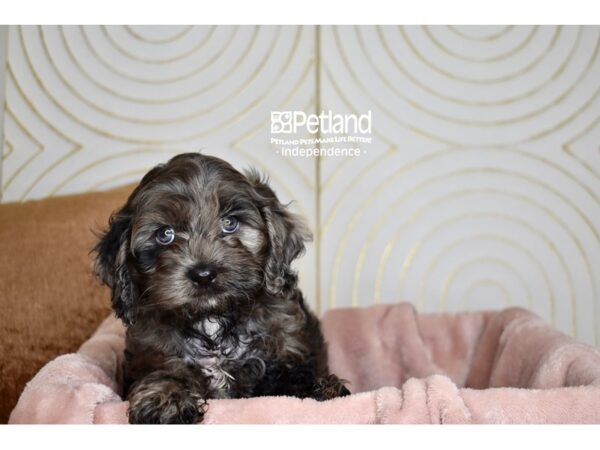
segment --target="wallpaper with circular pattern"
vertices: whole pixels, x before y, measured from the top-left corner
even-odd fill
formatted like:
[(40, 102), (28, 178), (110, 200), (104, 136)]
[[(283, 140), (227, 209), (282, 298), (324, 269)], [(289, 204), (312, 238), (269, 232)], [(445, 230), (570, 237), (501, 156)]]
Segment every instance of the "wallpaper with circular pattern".
[(600, 28), (569, 26), (444, 27), (440, 26), (372, 27), (323, 27), (321, 46), (321, 106), (335, 110), (359, 113), (372, 109), (375, 139), (361, 158), (323, 161), (321, 168), (321, 264), (323, 268), (321, 294), (330, 307), (410, 300), (422, 311), (454, 311), (518, 305), (531, 308), (561, 329), (591, 343), (596, 343), (599, 328), (600, 268)]
[[(151, 166), (179, 152), (201, 150), (224, 157), (240, 168), (255, 164), (269, 174), (280, 196), (307, 217), (317, 239), (299, 265), (308, 300), (320, 312), (332, 307), (363, 306), (381, 302), (412, 301), (421, 311), (453, 311), (518, 305), (531, 308), (561, 329), (587, 342), (598, 344), (600, 316), (600, 26), (340, 26), (302, 27), (206, 26), (10, 26), (8, 34), (2, 167), (2, 201), (7, 202), (106, 188), (135, 181)], [(269, 143), (270, 110), (323, 110), (360, 114), (372, 110), (373, 141), (359, 158), (282, 158)]]
[[(15, 201), (103, 189), (136, 181), (150, 168), (176, 154), (198, 150), (225, 158), (240, 169), (254, 166), (269, 174), (273, 186), (284, 201), (296, 200), (293, 206), (315, 228), (315, 161), (303, 159), (276, 158), (269, 142), (270, 112), (275, 109), (314, 110), (316, 101), (315, 78), (315, 31), (313, 27), (269, 26), (9, 26), (6, 74), (5, 134), (2, 170), (2, 202)], [(314, 251), (312, 246), (298, 266), (303, 273), (302, 286), (312, 300), (316, 297)]]

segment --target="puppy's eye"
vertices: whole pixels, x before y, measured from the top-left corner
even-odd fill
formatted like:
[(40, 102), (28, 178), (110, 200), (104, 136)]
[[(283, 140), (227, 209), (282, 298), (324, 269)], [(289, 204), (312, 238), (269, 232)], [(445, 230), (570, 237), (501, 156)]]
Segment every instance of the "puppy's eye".
[(174, 229), (170, 226), (162, 226), (156, 233), (156, 240), (159, 244), (164, 245), (168, 245), (173, 242), (175, 238), (175, 234)]
[(235, 232), (239, 227), (239, 223), (238, 219), (234, 216), (228, 216), (221, 219), (221, 223), (222, 231), (226, 234), (231, 234)]

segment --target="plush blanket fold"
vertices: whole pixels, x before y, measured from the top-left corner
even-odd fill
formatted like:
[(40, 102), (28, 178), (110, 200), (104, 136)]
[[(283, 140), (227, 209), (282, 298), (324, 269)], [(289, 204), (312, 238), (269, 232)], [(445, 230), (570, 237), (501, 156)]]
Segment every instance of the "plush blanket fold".
[[(203, 423), (563, 423), (600, 423), (600, 352), (557, 331), (529, 312), (520, 308), (460, 314), (417, 314), (410, 304), (377, 306), (364, 309), (341, 309), (329, 311), (323, 319), (323, 329), (329, 345), (330, 366), (333, 372), (349, 381), (353, 395), (324, 402), (290, 397), (266, 397), (230, 400), (211, 400)], [(27, 385), (11, 415), (9, 423), (127, 423), (127, 403), (120, 398), (121, 368), (125, 330), (115, 318), (108, 318), (77, 353), (60, 356), (46, 365)]]

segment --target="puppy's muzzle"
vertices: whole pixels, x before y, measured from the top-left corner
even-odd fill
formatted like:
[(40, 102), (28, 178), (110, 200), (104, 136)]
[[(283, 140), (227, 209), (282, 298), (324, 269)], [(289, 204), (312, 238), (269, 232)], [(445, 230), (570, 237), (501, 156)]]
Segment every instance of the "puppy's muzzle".
[(196, 284), (200, 286), (207, 286), (214, 282), (217, 277), (217, 271), (214, 267), (210, 266), (196, 266), (188, 271), (188, 277)]

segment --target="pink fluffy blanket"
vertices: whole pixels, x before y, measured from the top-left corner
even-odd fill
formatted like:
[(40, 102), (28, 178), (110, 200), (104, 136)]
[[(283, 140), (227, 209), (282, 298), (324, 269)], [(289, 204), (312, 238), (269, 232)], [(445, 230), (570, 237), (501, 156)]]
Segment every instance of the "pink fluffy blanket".
[[(363, 309), (341, 309), (328, 312), (323, 319), (323, 328), (329, 345), (330, 365), (333, 372), (350, 381), (351, 396), (323, 402), (289, 397), (269, 397), (211, 401), (203, 423), (600, 423), (600, 352), (557, 331), (527, 310), (512, 308), (497, 312), (482, 312), (455, 314), (417, 314), (410, 304), (378, 306)], [(108, 318), (77, 353), (60, 356), (46, 365), (27, 385), (10, 417), (10, 423), (127, 423), (127, 403), (120, 398), (120, 369), (123, 355), (124, 329), (116, 319)]]

